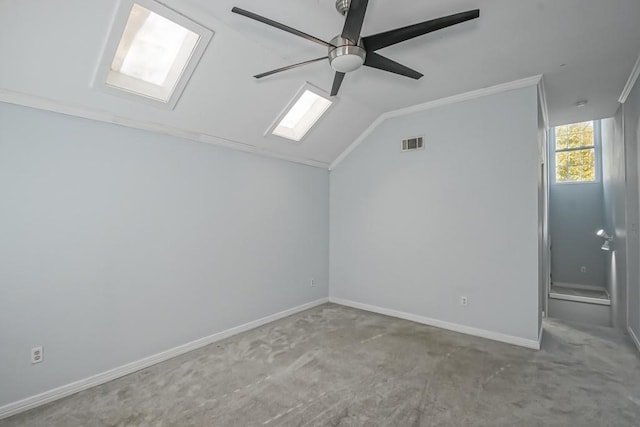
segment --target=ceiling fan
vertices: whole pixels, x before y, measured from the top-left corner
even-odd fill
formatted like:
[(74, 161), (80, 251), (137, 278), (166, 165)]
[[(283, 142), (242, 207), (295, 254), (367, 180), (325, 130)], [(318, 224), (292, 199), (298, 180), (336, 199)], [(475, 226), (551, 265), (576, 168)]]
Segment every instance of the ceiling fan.
[(375, 51), (422, 35), (478, 18), (480, 13), (479, 9), (472, 10), (419, 23), (361, 38), (361, 31), (365, 16), (368, 0), (336, 0), (336, 8), (341, 15), (346, 15), (345, 23), (342, 33), (327, 42), (288, 26), (237, 7), (231, 8), (233, 12), (285, 31), (321, 45), (328, 48), (328, 55), (266, 72), (253, 76), (258, 79), (320, 61), (328, 59), (332, 67), (336, 71), (331, 92), (331, 97), (337, 95), (346, 73), (353, 72), (363, 65), (415, 79), (420, 79), (424, 75), (416, 71), (376, 53)]

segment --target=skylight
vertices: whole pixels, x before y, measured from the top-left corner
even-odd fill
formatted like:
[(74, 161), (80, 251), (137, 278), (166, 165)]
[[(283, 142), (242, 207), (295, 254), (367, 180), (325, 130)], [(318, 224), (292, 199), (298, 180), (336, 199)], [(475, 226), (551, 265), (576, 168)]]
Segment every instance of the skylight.
[(309, 89), (305, 89), (302, 94), (275, 127), (271, 134), (295, 141), (300, 141), (317, 122), (333, 103), (330, 100), (316, 93)]
[(129, 0), (124, 3), (113, 27), (108, 45), (105, 50), (97, 78), (110, 88), (142, 96), (150, 100), (166, 104), (173, 108), (213, 34), (212, 32), (170, 9), (151, 0)]
[(179, 75), (176, 71), (181, 72), (184, 68), (200, 37), (193, 32), (137, 4), (134, 4), (111, 67), (112, 71), (118, 72), (147, 82), (159, 86), (174, 86)]

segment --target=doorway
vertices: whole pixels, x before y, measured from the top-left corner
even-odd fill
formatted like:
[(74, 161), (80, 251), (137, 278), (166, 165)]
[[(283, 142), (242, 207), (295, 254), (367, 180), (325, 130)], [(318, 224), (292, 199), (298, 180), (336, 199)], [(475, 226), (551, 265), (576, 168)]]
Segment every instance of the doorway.
[(611, 327), (611, 300), (608, 277), (613, 230), (607, 230), (605, 192), (602, 165), (602, 123), (598, 120), (553, 127), (549, 133), (549, 224), (551, 267), (551, 279), (548, 297), (548, 316), (557, 318)]

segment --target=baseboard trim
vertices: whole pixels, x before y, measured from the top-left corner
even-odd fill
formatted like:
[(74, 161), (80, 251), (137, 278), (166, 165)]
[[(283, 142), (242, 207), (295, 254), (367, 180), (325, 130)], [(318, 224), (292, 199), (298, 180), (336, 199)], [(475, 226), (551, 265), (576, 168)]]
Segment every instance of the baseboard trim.
[(607, 306), (611, 306), (611, 301), (605, 299), (580, 296), (572, 295), (567, 295), (559, 293), (552, 292), (549, 293), (549, 298), (552, 299), (568, 301), (587, 304)]
[(635, 334), (631, 327), (627, 327), (628, 332), (630, 336), (638, 351), (640, 352), (640, 341), (636, 335)]
[(276, 313), (248, 323), (213, 334), (127, 364), (47, 391), (0, 407), (0, 420), (71, 395), (90, 388), (116, 379), (146, 368), (175, 357), (240, 333), (245, 332), (308, 309), (327, 303), (329, 299), (325, 297), (293, 308)]
[(340, 298), (330, 297), (329, 301), (333, 303), (367, 311), (407, 320), (426, 325), (474, 336), (536, 350), (540, 350), (542, 334), (541, 332), (538, 340), (527, 339), (486, 330), (471, 327), (454, 323), (430, 318), (418, 315), (356, 302)]

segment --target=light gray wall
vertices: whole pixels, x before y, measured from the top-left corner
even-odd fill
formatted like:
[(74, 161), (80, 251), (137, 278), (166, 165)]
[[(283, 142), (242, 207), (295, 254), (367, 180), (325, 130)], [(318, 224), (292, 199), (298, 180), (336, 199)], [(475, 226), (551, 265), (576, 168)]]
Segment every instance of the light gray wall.
[(549, 190), (548, 181), (548, 134), (542, 109), (543, 107), (541, 99), (538, 97), (538, 144), (539, 160), (538, 183), (538, 235), (539, 253), (538, 257), (539, 269), (539, 308), (538, 329), (542, 331), (543, 312), (548, 313), (547, 300), (548, 302), (548, 290), (550, 279), (550, 263), (548, 219)]
[[(529, 339), (538, 339), (538, 177), (537, 92), (534, 86), (388, 120), (382, 124), (342, 163), (331, 174), (330, 296)], [(400, 152), (400, 139), (424, 134), (426, 150), (407, 153)], [(460, 298), (463, 294), (469, 298), (469, 307), (461, 307)]]
[[(115, 126), (0, 103), (0, 405), (60, 386), (194, 340), (328, 295), (328, 171)], [(45, 363), (30, 366), (30, 347), (44, 344)], [(310, 278), (315, 278), (316, 287), (311, 289)]]
[(638, 180), (638, 164), (640, 160), (640, 152), (637, 148), (640, 144), (640, 80), (635, 86), (623, 107), (624, 111), (624, 124), (627, 177), (627, 215), (628, 237), (627, 245), (628, 267), (628, 325), (640, 340), (640, 280), (638, 268), (640, 261), (640, 237), (638, 231), (640, 205), (640, 200)]
[(613, 118), (602, 120), (602, 164), (605, 228), (614, 238), (613, 245), (614, 251), (605, 254), (606, 264), (606, 279), (612, 302), (611, 311), (612, 316), (611, 323), (614, 327), (625, 328), (626, 322), (627, 250), (627, 237), (625, 191), (626, 182), (625, 153), (623, 130), (622, 106)]
[[(552, 280), (555, 284), (559, 282), (602, 287), (606, 287), (605, 254), (600, 248), (603, 242), (595, 234), (598, 229), (604, 228), (604, 200), (602, 182), (594, 183), (583, 183), (557, 184), (551, 181), (550, 190), (550, 211), (549, 215), (551, 251), (551, 266)], [(585, 274), (580, 271), (583, 265), (587, 270)]]

